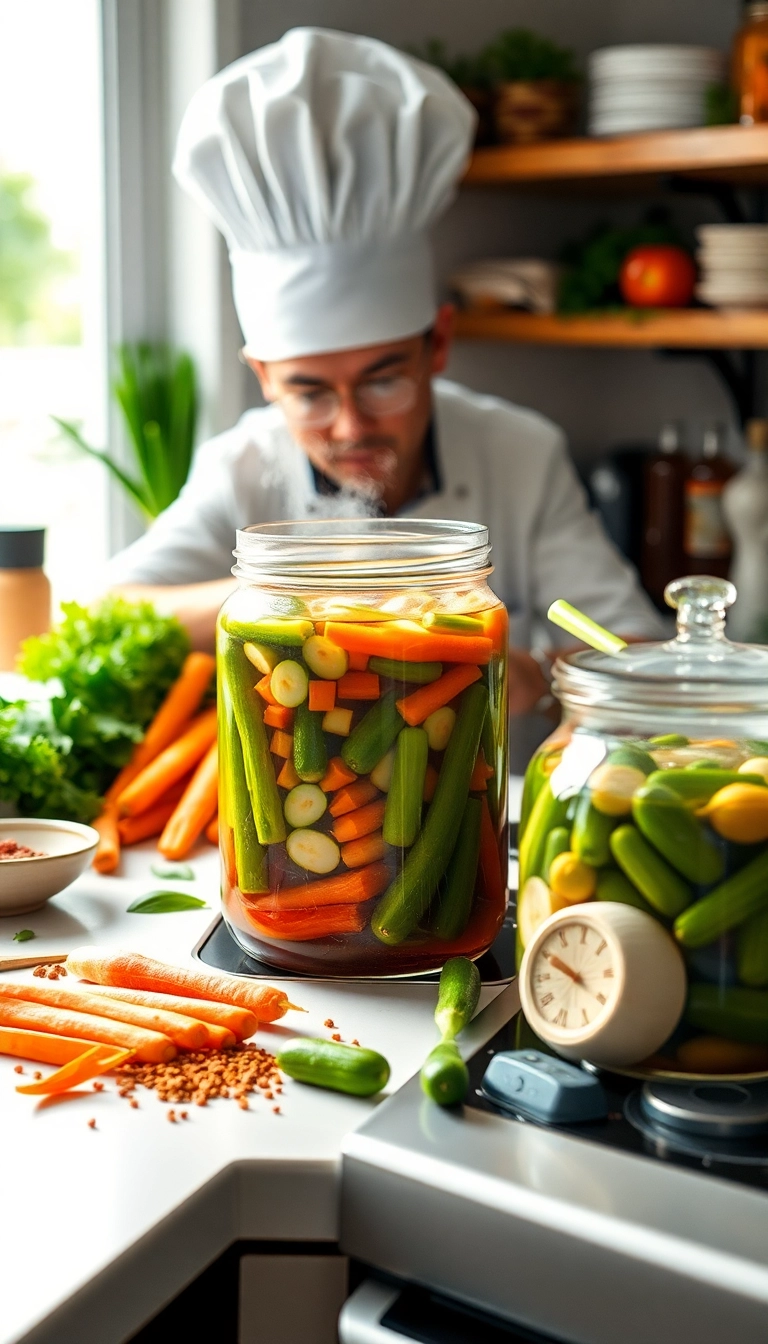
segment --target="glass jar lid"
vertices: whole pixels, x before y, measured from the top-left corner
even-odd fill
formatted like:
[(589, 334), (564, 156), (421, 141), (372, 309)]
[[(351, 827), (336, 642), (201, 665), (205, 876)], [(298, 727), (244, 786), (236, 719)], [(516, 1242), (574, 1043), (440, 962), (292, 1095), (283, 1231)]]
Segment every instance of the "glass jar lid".
[(725, 637), (726, 610), (736, 601), (736, 590), (730, 582), (709, 576), (691, 576), (670, 582), (665, 591), (666, 603), (677, 610), (677, 637), (665, 642), (631, 644), (615, 655), (588, 650), (558, 658), (554, 671), (554, 689), (563, 703), (598, 704), (608, 701), (634, 705), (650, 704), (677, 707), (709, 706), (768, 709), (768, 646), (734, 644)]

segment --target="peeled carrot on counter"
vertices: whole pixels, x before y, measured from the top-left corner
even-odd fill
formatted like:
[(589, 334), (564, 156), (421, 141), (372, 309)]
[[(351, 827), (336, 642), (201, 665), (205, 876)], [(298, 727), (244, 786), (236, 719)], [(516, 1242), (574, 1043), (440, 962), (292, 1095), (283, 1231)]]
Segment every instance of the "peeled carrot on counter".
[(210, 1048), (214, 1043), (207, 1024), (166, 1009), (162, 1010), (101, 998), (86, 987), (70, 988), (39, 981), (22, 983), (0, 982), (0, 1000), (10, 999), (36, 1003), (81, 1013), (92, 1013), (167, 1036), (176, 1045), (185, 1049), (197, 1049)]
[(89, 992), (96, 998), (104, 997), (149, 1008), (168, 1010), (224, 1029), (240, 1041), (247, 1039), (256, 1032), (258, 1025), (257, 1017), (250, 1010), (223, 1003), (201, 1000), (183, 996), (100, 984), (89, 988)]
[(138, 1061), (151, 1063), (168, 1062), (177, 1056), (176, 1047), (166, 1035), (115, 1021), (101, 1015), (67, 1010), (46, 1004), (0, 997), (0, 1026), (21, 1028), (37, 1032), (47, 1032), (53, 1036), (76, 1037), (91, 1044), (102, 1043), (121, 1047), (133, 1051)]
[(149, 809), (179, 780), (199, 763), (216, 739), (217, 725), (216, 708), (204, 712), (192, 722), (184, 734), (161, 752), (119, 795), (116, 801), (120, 814), (134, 816)]
[(158, 842), (158, 849), (168, 860), (180, 860), (186, 856), (216, 812), (218, 799), (218, 760), (217, 745), (214, 741), (198, 767), (171, 817), (167, 823)]
[(295, 1006), (284, 992), (267, 985), (246, 983), (225, 975), (214, 974), (197, 969), (173, 966), (130, 952), (117, 952), (85, 946), (67, 955), (66, 968), (71, 974), (96, 983), (175, 994), (236, 1005), (253, 1013), (259, 1021), (265, 1023), (277, 1020)]
[(83, 1043), (80, 1043), (80, 1055), (62, 1066), (53, 1074), (44, 1079), (28, 1084), (17, 1086), (16, 1091), (27, 1095), (56, 1095), (67, 1091), (104, 1073), (108, 1072), (129, 1060), (134, 1052), (128, 1049), (122, 1049), (102, 1044), (97, 1044), (83, 1051)]
[(81, 1039), (51, 1034), (42, 1031), (0, 1026), (0, 1055), (8, 1055), (42, 1063), (62, 1065), (80, 1057), (96, 1043)]

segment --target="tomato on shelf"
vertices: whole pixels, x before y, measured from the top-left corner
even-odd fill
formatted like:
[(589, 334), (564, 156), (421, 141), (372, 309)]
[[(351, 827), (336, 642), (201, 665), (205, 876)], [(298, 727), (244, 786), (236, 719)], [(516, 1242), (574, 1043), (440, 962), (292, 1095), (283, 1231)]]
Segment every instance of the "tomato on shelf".
[(697, 274), (693, 260), (683, 248), (670, 244), (645, 244), (632, 249), (625, 258), (620, 271), (619, 283), (622, 296), (626, 303), (634, 307), (668, 308), (686, 307), (694, 296)]

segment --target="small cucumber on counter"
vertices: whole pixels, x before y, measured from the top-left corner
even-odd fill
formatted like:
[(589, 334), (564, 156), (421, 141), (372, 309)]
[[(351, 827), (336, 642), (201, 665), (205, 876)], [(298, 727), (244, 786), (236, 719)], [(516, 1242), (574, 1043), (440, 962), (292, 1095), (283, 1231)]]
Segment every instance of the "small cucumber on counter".
[(743, 923), (738, 931), (737, 952), (737, 975), (742, 984), (749, 987), (758, 988), (768, 985), (768, 910), (763, 910)]
[(324, 777), (327, 767), (327, 749), (322, 725), (324, 717), (322, 711), (310, 711), (306, 700), (297, 706), (293, 729), (293, 762), (296, 773), (303, 782), (316, 783)]
[(684, 1019), (689, 1025), (702, 1031), (732, 1040), (752, 1044), (768, 1044), (768, 993), (759, 989), (733, 987), (725, 989), (717, 984), (690, 984)]
[(243, 621), (225, 614), (220, 619), (225, 631), (234, 638), (250, 643), (295, 648), (301, 648), (307, 639), (314, 634), (314, 626), (311, 620), (303, 619), (264, 618), (258, 621)]
[(442, 1040), (431, 1052), (421, 1070), (421, 1083), (424, 1093), (432, 1100), (441, 1105), (456, 1105), (465, 1099), (469, 1083), (468, 1070), (455, 1043), (455, 1038), (470, 1022), (478, 1004), (481, 986), (480, 975), (474, 963), (463, 957), (453, 957), (445, 963), (440, 979), (435, 1017), (436, 1023), (442, 1034)]
[(727, 879), (688, 909), (683, 911), (675, 921), (674, 935), (683, 946), (694, 948), (707, 945), (732, 928), (736, 927), (768, 907), (768, 848), (738, 872)]
[(429, 748), (428, 738), (425, 729), (417, 727), (403, 727), (397, 737), (391, 782), (387, 795), (382, 832), (385, 843), (402, 848), (409, 847), (414, 843), (421, 824), (422, 800)]
[(373, 655), (369, 660), (368, 665), (369, 670), (383, 677), (397, 681), (413, 684), (428, 684), (438, 679), (443, 674), (443, 665), (439, 662), (403, 662)]
[(650, 914), (654, 914), (653, 909), (622, 871), (612, 868), (607, 868), (598, 872), (597, 884), (595, 896), (597, 900), (618, 903), (632, 906)]
[(447, 873), (445, 887), (438, 899), (438, 906), (432, 925), (432, 931), (437, 938), (448, 941), (458, 938), (464, 930), (468, 922), (473, 901), (480, 847), (482, 815), (482, 804), (480, 799), (470, 796), (466, 803), (456, 844)]
[(673, 918), (688, 907), (692, 899), (692, 891), (679, 875), (657, 852), (632, 824), (620, 825), (612, 834), (610, 841), (611, 852), (618, 865), (641, 894), (658, 913), (668, 918)]
[(635, 823), (642, 834), (654, 847), (684, 878), (695, 884), (708, 885), (719, 880), (723, 876), (724, 860), (721, 851), (706, 835), (702, 826), (675, 791), (662, 784), (649, 783), (637, 790), (632, 800), (632, 812)]
[(545, 882), (549, 882), (549, 871), (552, 863), (560, 854), (570, 850), (570, 833), (567, 827), (562, 826), (553, 828), (547, 837), (544, 851), (543, 866), (543, 877)]
[(397, 691), (392, 689), (380, 698), (363, 717), (342, 745), (341, 755), (346, 764), (359, 775), (369, 774), (393, 744), (404, 725), (403, 719), (395, 705)]
[[(456, 724), (447, 747), (433, 798), (416, 841), (406, 856), (402, 869), (376, 906), (371, 922), (371, 929), (375, 937), (389, 945), (397, 945), (412, 933), (424, 915), (452, 856), (469, 791), (469, 786), (480, 741), (483, 720), (488, 706), (488, 690), (482, 682), (476, 682), (465, 690), (461, 697)], [(354, 761), (346, 761), (355, 769)]]
[(571, 836), (571, 847), (576, 856), (592, 867), (600, 868), (611, 862), (610, 838), (621, 818), (600, 813), (592, 804), (588, 792), (578, 799)]
[(296, 1038), (284, 1043), (276, 1058), (278, 1067), (290, 1077), (302, 1083), (363, 1097), (374, 1095), (385, 1087), (390, 1077), (390, 1067), (383, 1055), (371, 1050), (320, 1039)]

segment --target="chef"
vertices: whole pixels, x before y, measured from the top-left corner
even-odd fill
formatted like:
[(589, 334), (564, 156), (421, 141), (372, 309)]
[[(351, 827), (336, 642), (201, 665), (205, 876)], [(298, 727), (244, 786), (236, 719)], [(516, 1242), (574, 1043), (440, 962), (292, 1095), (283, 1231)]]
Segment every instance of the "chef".
[(490, 527), (495, 569), (491, 584), (510, 609), (513, 634), (513, 710), (523, 711), (547, 693), (547, 658), (536, 645), (558, 639), (544, 619), (550, 602), (563, 596), (624, 636), (657, 635), (658, 621), (635, 577), (589, 513), (560, 429), (538, 414), (440, 378), (450, 350), (452, 309), (437, 302), (428, 232), (452, 200), (472, 145), (475, 117), (471, 105), (441, 72), (371, 38), (304, 27), (241, 59), (207, 82), (192, 99), (179, 132), (174, 174), (220, 228), (229, 246), (235, 303), (244, 338), (243, 357), (258, 378), (267, 406), (247, 412), (236, 426), (200, 447), (183, 493), (139, 540), (111, 562), (111, 586), (180, 616), (198, 646), (211, 647), (216, 613), (234, 584), (230, 571), (236, 529), (255, 523), (313, 516), (340, 517), (361, 512), (481, 521)]

